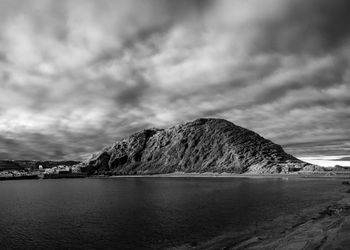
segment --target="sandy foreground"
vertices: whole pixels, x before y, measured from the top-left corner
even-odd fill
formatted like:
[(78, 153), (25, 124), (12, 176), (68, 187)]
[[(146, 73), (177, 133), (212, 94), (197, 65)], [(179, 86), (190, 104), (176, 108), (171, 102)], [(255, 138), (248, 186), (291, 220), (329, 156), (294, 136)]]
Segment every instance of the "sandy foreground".
[(296, 214), (279, 217), (270, 222), (260, 225), (255, 225), (251, 228), (243, 232), (228, 232), (220, 236), (206, 242), (189, 244), (171, 248), (172, 249), (206, 249), (210, 250), (219, 249), (288, 249), (292, 250), (305, 249), (350, 249), (350, 185), (341, 185), (342, 180), (349, 180), (349, 176), (339, 176), (292, 174), (267, 174), (263, 175), (245, 174), (231, 174), (225, 173), (221, 174), (213, 173), (188, 173), (176, 172), (178, 173), (153, 175), (125, 176), (113, 176), (109, 178), (148, 177), (208, 177), (247, 178), (332, 178), (339, 178), (339, 191), (328, 193), (329, 201), (323, 204), (296, 212)]
[(350, 193), (346, 193), (350, 190), (350, 186), (342, 186), (340, 192), (329, 193), (330, 201), (319, 206), (306, 209), (300, 211), (296, 214), (285, 216), (281, 216), (270, 222), (260, 225), (256, 225), (249, 229), (243, 232), (226, 233), (220, 236), (203, 243), (196, 243), (179, 246), (170, 249), (205, 249), (209, 250), (220, 249), (264, 249), (268, 250), (273, 249), (288, 249), (293, 250), (310, 249), (350, 249)]

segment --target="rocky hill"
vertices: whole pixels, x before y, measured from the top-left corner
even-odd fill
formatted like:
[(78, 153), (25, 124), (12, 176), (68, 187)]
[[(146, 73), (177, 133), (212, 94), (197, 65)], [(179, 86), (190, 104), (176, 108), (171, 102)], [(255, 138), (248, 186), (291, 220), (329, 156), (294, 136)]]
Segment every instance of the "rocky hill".
[(132, 135), (128, 138), (121, 140), (93, 155), (84, 163), (88, 173), (103, 174), (128, 175), (159, 174), (178, 172), (192, 172), (201, 173), (205, 172), (252, 173), (284, 173), (298, 171), (302, 169), (313, 169), (318, 167), (302, 161), (285, 152), (282, 147), (262, 137), (254, 132), (236, 125), (228, 121), (220, 119), (198, 119), (198, 120), (166, 129), (147, 129)]

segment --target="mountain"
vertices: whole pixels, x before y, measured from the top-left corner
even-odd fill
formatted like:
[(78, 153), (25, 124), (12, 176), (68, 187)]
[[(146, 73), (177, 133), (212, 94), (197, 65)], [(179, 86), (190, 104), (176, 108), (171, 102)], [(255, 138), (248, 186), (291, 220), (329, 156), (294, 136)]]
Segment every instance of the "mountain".
[(88, 173), (103, 174), (126, 175), (160, 174), (178, 172), (192, 172), (201, 173), (205, 172), (252, 173), (282, 173), (298, 171), (302, 169), (313, 170), (318, 167), (302, 161), (285, 152), (282, 147), (262, 137), (253, 131), (243, 128), (223, 119), (202, 119), (197, 120), (165, 129), (147, 129), (132, 135), (128, 138), (118, 141), (93, 155), (84, 163)]

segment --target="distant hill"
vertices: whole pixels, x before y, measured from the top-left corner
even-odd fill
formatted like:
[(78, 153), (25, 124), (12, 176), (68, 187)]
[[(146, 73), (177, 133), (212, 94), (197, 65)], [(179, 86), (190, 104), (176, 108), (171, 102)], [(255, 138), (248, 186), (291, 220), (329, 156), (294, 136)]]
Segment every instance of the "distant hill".
[(13, 161), (5, 160), (0, 160), (0, 171), (5, 170), (9, 170), (11, 169), (16, 170), (25, 169), (22, 167), (17, 163)]
[(243, 128), (223, 119), (199, 119), (194, 121), (179, 125), (166, 129), (147, 129), (132, 135), (128, 138), (121, 140), (93, 155), (84, 164), (89, 173), (124, 175), (160, 174), (178, 172), (192, 172), (201, 173), (205, 172), (252, 173), (283, 173), (297, 171), (304, 169), (311, 170), (320, 168), (302, 161), (285, 152), (282, 147), (262, 137), (253, 131)]
[(27, 168), (34, 169), (38, 169), (41, 164), (44, 168), (49, 168), (60, 165), (64, 165), (68, 166), (75, 165), (81, 163), (78, 161), (44, 161), (24, 160), (16, 160), (12, 161), (6, 160), (0, 160), (0, 171), (3, 170), (19, 170)]

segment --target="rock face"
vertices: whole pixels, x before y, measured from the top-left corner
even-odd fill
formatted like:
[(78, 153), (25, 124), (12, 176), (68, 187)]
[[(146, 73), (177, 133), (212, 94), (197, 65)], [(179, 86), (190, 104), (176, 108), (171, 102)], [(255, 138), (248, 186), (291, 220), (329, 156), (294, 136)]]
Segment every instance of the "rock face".
[(85, 162), (86, 169), (90, 173), (124, 175), (161, 174), (177, 172), (192, 172), (201, 173), (205, 172), (252, 173), (282, 173), (298, 171), (310, 165), (284, 152), (282, 147), (260, 136), (256, 133), (221, 119), (198, 119), (198, 120), (166, 129), (147, 129), (132, 135), (128, 138), (119, 141), (95, 154)]

